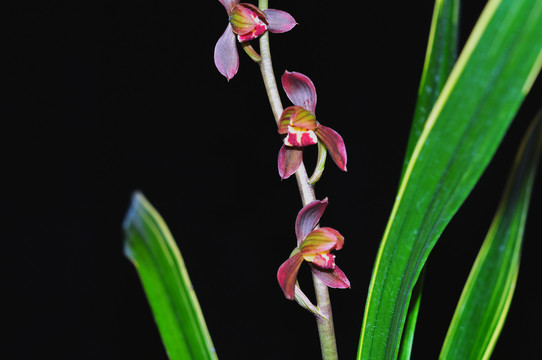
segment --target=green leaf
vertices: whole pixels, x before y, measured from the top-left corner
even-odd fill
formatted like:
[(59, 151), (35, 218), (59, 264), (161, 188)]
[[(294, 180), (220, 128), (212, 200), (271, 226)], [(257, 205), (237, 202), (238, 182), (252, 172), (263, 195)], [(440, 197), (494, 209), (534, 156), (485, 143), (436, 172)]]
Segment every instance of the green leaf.
[(468, 278), (450, 326), (439, 359), (459, 359), (463, 360), (476, 359), (489, 359), (505, 320), (513, 295), (518, 274), (524, 229), (536, 171), (542, 149), (542, 111), (529, 129), (519, 150), (500, 205)]
[(418, 91), (418, 95), (410, 135), (406, 152), (403, 173), (406, 168), (415, 146), (422, 132), (423, 128), (428, 116), (443, 88), (457, 58), (457, 47), (459, 7), (459, 0), (436, 0), (435, 3), (423, 70)]
[(412, 348), (414, 339), (414, 334), (420, 307), (422, 294), (425, 275), (425, 267), (420, 274), (413, 291), (412, 297), (412, 301), (410, 302), (407, 314), (407, 318), (404, 329), (404, 333), (401, 342), (399, 354), (398, 358), (401, 360), (409, 360), (411, 357)]
[[(458, 18), (459, 6), (459, 0), (437, 0), (435, 3), (429, 37), (425, 61), (420, 84), (413, 122), (404, 162), (403, 173), (407, 166), (415, 145), (419, 138), (430, 111), (434, 105), (451, 71), (457, 55)], [(425, 267), (416, 284), (412, 301), (408, 310), (405, 328), (400, 348), (399, 359), (404, 360), (410, 359), (423, 288), (423, 283), (422, 279), (425, 272)]]
[(484, 10), (425, 123), (403, 176), (392, 212), (377, 255), (364, 314), (358, 359), (396, 359), (412, 291), (426, 259), (444, 229), (470, 192), (493, 156), (521, 103), (540, 70), (542, 58), (542, 0), (490, 0)]
[(123, 224), (125, 235), (125, 253), (135, 266), (138, 272), (167, 352), (170, 360), (209, 359), (217, 359), (216, 354), (199, 305), (180, 252), (166, 224), (160, 215), (142, 194), (138, 192), (133, 195), (131, 204)]

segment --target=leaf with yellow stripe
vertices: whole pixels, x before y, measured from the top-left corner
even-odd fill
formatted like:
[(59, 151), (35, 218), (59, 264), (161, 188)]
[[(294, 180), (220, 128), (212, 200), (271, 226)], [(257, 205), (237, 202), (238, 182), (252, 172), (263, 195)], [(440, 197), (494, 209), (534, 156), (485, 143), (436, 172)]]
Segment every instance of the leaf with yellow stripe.
[(404, 172), (399, 189), (376, 259), (366, 304), (357, 359), (376, 360), (397, 358), (412, 292), (426, 260), (444, 229), (472, 190), (493, 156), (525, 96), (532, 85), (542, 65), (542, 0), (489, 0), (436, 102), (428, 116)]
[(536, 171), (542, 149), (542, 110), (527, 133), (518, 153), (500, 205), (471, 271), (458, 304), (443, 346), (440, 359), (451, 360), (457, 359), (466, 360), (489, 359), (507, 315), (517, 281), (524, 230)]

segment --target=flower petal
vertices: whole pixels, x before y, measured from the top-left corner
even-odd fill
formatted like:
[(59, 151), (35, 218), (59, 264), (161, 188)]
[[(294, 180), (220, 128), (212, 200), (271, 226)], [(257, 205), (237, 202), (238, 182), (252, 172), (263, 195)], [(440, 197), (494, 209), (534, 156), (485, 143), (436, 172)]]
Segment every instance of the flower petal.
[(290, 125), (291, 117), (294, 112), (295, 112), (296, 106), (290, 106), (283, 110), (283, 112), (279, 121), (278, 128), (278, 133), (281, 134), (285, 134), (288, 132), (288, 128)]
[(239, 3), (239, 0), (219, 0), (220, 2), (225, 8), (229, 16), (231, 14), (233, 7)]
[(316, 91), (313, 82), (306, 76), (297, 72), (291, 72), (285, 71), (281, 79), (283, 87), (288, 97), (293, 104), (305, 108), (315, 114), (315, 111), (317, 99)]
[(225, 31), (216, 44), (214, 52), (214, 58), (215, 64), (220, 73), (227, 78), (228, 82), (237, 73), (239, 65), (239, 57), (236, 45), (235, 35), (232, 30), (231, 24), (228, 23), (228, 25)]
[(295, 230), (297, 241), (298, 247), (302, 240), (315, 228), (319, 221), (328, 204), (327, 196), (324, 200), (316, 200), (311, 202), (301, 209), (297, 216), (295, 226)]
[(299, 246), (301, 254), (304, 256), (306, 261), (312, 261), (311, 255), (313, 256), (328, 252), (336, 248), (340, 240), (337, 234), (342, 238), (342, 236), (336, 230), (326, 227), (321, 227), (323, 228), (318, 228), (310, 232), (301, 243)]
[(331, 156), (333, 160), (336, 164), (341, 170), (346, 171), (347, 155), (345, 146), (344, 142), (342, 138), (337, 132), (330, 128), (320, 125), (319, 124), (315, 132), (319, 139), (323, 142)]
[(315, 117), (313, 113), (306, 109), (300, 106), (294, 106), (294, 111), (291, 115), (290, 119), (291, 125), (302, 128), (310, 130), (315, 130), (317, 127), (317, 122)]
[(334, 250), (341, 250), (344, 244), (344, 238), (340, 233), (340, 232), (332, 228), (328, 227), (323, 227), (320, 229), (325, 229), (329, 236), (335, 236), (337, 240), (337, 244)]
[(278, 160), (278, 169), (281, 179), (285, 179), (289, 177), (297, 171), (302, 162), (303, 157), (303, 153), (302, 148), (296, 148), (283, 145), (279, 151)]
[(320, 270), (318, 267), (311, 265), (312, 272), (327, 286), (333, 288), (339, 288), (343, 289), (346, 288), (350, 288), (350, 282), (342, 270), (336, 265), (333, 271), (325, 270)]
[(281, 10), (269, 9), (262, 10), (266, 15), (268, 19), (269, 24), (268, 31), (275, 33), (281, 33), (286, 32), (292, 29), (297, 24), (294, 18), (290, 14), (286, 12)]
[(279, 284), (283, 291), (286, 298), (292, 301), (295, 297), (295, 288), (297, 276), (300, 267), (303, 261), (303, 258), (299, 252), (297, 252), (282, 264), (279, 268), (277, 273), (277, 277)]

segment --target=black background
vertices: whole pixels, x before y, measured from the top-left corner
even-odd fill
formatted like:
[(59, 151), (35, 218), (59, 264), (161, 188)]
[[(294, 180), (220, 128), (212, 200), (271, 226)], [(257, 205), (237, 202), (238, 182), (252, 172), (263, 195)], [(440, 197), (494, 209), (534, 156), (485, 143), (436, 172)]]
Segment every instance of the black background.
[[(123, 255), (121, 224), (133, 190), (140, 189), (163, 215), (179, 244), (220, 358), (225, 359), (248, 358), (276, 359), (319, 358), (316, 326), (312, 315), (285, 299), (276, 281), (276, 270), (295, 246), (294, 219), (301, 206), (294, 178), (281, 182), (275, 166), (280, 142), (257, 66), (242, 53), (239, 73), (228, 83), (218, 72), (213, 63), (213, 47), (227, 25), (227, 15), (219, 1), (52, 1), (33, 3), (22, 1), (3, 10), (1, 91), (3, 190), (2, 219), (4, 313), (8, 320), (7, 359), (31, 359), (49, 356), (59, 359), (163, 359), (167, 358), (134, 268)], [(270, 0), (270, 7), (289, 11), (299, 23), (291, 32), (270, 36), (276, 77), (286, 70), (303, 72), (314, 81), (318, 94), (317, 119), (341, 133), (348, 147), (348, 173), (341, 172), (330, 161), (317, 188), (317, 198), (328, 197), (330, 203), (321, 223), (338, 229), (347, 238), (336, 260), (352, 282), (351, 290), (331, 290), (339, 352), (343, 359), (355, 358), (366, 295), (375, 254), (394, 200), (424, 59), (433, 2), (331, 2)], [(538, 80), (482, 179), (441, 238), (430, 257), (413, 359), (436, 359), (462, 287), (494, 213), (519, 140), (540, 104), (542, 85)], [(541, 236), (542, 189), (538, 180), (527, 229), (519, 281), (509, 315), (493, 358), (536, 358), (542, 318), (540, 308), (538, 242)], [(460, 46), (464, 44), (485, 2), (467, 1), (462, 10)], [(305, 156), (309, 171), (316, 151), (308, 149)], [(307, 293), (311, 293), (305, 266), (301, 279)]]

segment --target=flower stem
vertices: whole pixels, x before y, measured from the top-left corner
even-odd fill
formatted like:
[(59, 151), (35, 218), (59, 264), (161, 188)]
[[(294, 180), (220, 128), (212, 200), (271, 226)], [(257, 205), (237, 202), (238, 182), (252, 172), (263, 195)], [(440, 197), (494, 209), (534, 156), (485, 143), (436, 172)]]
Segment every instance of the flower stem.
[(259, 63), (262, 76), (269, 100), (275, 120), (278, 125), (283, 109), (274, 74), (271, 58), (269, 43), (269, 33), (267, 32), (260, 37), (260, 55), (261, 59)]
[[(338, 357), (333, 322), (331, 305), (327, 286), (324, 284), (313, 274), (313, 280), (317, 301), (317, 305), (320, 311), (325, 317), (317, 316), (316, 317), (323, 360), (336, 360)], [(269, 33), (267, 32), (260, 37), (260, 52), (261, 60), (259, 64), (268, 97), (276, 123), (278, 124), (283, 109), (274, 74), (271, 58), (269, 42)], [(295, 174), (303, 206), (316, 199), (314, 190), (314, 186), (310, 184), (304, 164), (302, 163)], [(259, 0), (259, 8), (263, 10), (268, 8), (268, 0)]]

